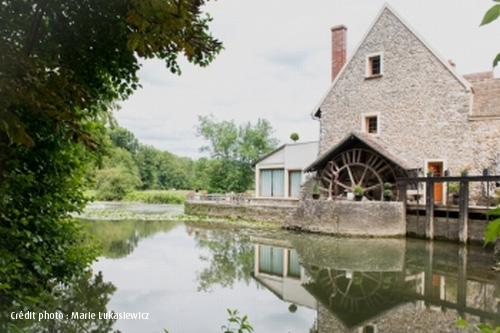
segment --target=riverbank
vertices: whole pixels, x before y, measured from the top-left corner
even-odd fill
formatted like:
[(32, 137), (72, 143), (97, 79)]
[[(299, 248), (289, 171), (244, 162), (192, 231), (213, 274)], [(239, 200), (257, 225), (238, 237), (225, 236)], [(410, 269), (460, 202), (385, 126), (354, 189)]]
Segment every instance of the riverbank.
[(88, 204), (82, 213), (74, 217), (84, 220), (124, 221), (179, 221), (193, 223), (215, 223), (221, 226), (227, 226), (232, 228), (236, 225), (243, 227), (260, 228), (281, 228), (281, 223), (272, 223), (264, 221), (252, 221), (244, 218), (216, 217), (204, 215), (198, 216), (188, 215), (184, 213), (185, 209), (184, 205), (176, 204), (152, 204), (135, 201), (95, 201)]
[[(188, 196), (188, 191), (184, 190), (145, 190), (143, 191), (133, 191), (126, 194), (122, 200), (116, 202), (139, 202), (151, 204), (183, 204), (186, 200), (187, 194)], [(101, 201), (108, 202), (98, 196), (98, 191), (94, 190), (87, 190), (84, 195), (89, 199), (95, 201)]]
[(135, 201), (95, 201), (88, 204), (82, 213), (74, 216), (81, 219), (92, 220), (176, 220), (176, 217), (184, 213), (184, 209), (183, 205), (177, 204), (152, 204)]

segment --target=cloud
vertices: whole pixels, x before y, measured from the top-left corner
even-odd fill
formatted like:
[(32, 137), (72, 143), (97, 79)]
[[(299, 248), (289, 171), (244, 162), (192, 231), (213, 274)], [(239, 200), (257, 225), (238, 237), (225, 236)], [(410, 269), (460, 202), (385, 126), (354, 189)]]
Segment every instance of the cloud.
[[(122, 104), (122, 110), (116, 113), (119, 123), (133, 132), (140, 141), (171, 152), (180, 156), (199, 157), (198, 148), (205, 144), (195, 133), (198, 115), (214, 114), (217, 120), (234, 120), (239, 124), (263, 118), (268, 119), (275, 130), (275, 135), (282, 143), (289, 142), (289, 133), (298, 132), (302, 141), (318, 140), (320, 123), (311, 119), (310, 113), (330, 86), (330, 28), (341, 23), (348, 27), (348, 56), (352, 54), (386, 0), (318, 0), (304, 1), (292, 0), (285, 2), (261, 0), (208, 1), (206, 9), (215, 20), (210, 24), (213, 35), (223, 41), (225, 49), (208, 68), (200, 68), (180, 59), (182, 76), (172, 75), (159, 60), (145, 60), (139, 74), (143, 88)], [(493, 58), (500, 50), (496, 44), (498, 23), (479, 28), (479, 23), (492, 2), (488, 0), (469, 1), (465, 0), (424, 0), (420, 1), (392, 0), (391, 5), (445, 60), (453, 58), (459, 72), (464, 74), (490, 70)]]

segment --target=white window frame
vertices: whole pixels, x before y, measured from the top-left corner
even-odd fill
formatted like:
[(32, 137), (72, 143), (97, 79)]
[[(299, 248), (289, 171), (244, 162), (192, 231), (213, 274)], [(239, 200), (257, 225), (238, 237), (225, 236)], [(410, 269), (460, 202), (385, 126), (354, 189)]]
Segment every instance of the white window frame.
[[(378, 53), (367, 54), (366, 59), (365, 64), (366, 62), (365, 71), (365, 78), (377, 78), (383, 76), (384, 72), (384, 66), (383, 53), (381, 52), (376, 52)], [(371, 59), (379, 56), (380, 60), (380, 73), (378, 74), (373, 74), (371, 70), (372, 66), (371, 65)]]
[[(366, 133), (370, 135), (376, 136), (380, 136), (380, 130), (381, 126), (380, 123), (381, 121), (380, 112), (376, 112), (374, 113), (370, 113), (362, 114), (361, 125), (361, 129), (363, 133)], [(374, 117), (378, 118), (377, 119), (377, 126), (376, 133), (369, 133), (368, 130), (367, 124), (368, 118), (372, 118)]]

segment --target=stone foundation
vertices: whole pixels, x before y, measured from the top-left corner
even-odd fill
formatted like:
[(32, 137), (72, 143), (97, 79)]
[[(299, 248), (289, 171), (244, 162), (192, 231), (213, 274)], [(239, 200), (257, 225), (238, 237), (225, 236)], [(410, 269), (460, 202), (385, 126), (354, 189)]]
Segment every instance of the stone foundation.
[(358, 202), (350, 201), (305, 200), (304, 200), (300, 202), (296, 210), (285, 219), (284, 228), (313, 232), (341, 235), (351, 235), (367, 237), (381, 237), (406, 236), (406, 222), (403, 202), (391, 202), (369, 201)]

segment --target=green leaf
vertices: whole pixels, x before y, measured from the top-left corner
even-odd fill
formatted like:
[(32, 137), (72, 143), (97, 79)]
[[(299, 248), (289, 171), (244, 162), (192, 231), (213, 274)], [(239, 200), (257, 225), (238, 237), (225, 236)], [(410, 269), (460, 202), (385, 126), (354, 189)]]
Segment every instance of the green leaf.
[(489, 216), (492, 215), (496, 216), (500, 216), (500, 207), (498, 207), (496, 208), (491, 210), (487, 212), (488, 217)]
[(486, 227), (485, 232), (485, 245), (496, 240), (500, 234), (500, 218), (490, 222)]
[(477, 327), (481, 332), (486, 333), (493, 333), (493, 330), (487, 325), (483, 324), (479, 324), (478, 326), (477, 324)]
[(500, 15), (500, 5), (495, 5), (489, 9), (486, 13), (480, 25), (484, 25), (488, 24), (497, 19)]
[(457, 326), (462, 327), (468, 327), (468, 325), (467, 321), (466, 321), (463, 319), (459, 319), (456, 324)]

